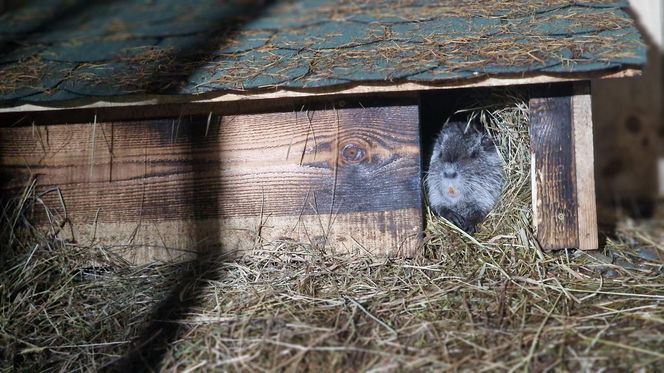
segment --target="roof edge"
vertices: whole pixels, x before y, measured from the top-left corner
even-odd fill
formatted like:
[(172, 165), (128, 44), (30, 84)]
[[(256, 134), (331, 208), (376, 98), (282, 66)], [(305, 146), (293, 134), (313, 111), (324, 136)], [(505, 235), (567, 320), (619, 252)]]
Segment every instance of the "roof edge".
[(529, 76), (513, 77), (496, 77), (486, 76), (473, 80), (465, 79), (457, 81), (427, 82), (406, 82), (386, 84), (381, 82), (358, 84), (350, 86), (342, 86), (312, 89), (281, 89), (257, 92), (226, 91), (194, 96), (188, 95), (142, 95), (120, 96), (109, 99), (94, 97), (52, 103), (51, 105), (41, 105), (33, 103), (24, 103), (14, 106), (0, 107), (0, 114), (7, 113), (50, 111), (77, 109), (112, 108), (173, 104), (220, 103), (241, 101), (246, 102), (257, 100), (274, 100), (288, 98), (304, 98), (309, 97), (363, 95), (374, 93), (392, 93), (464, 88), (499, 87), (515, 85), (525, 85), (570, 82), (597, 79), (610, 79), (635, 77), (641, 75), (641, 70), (637, 68), (627, 68), (617, 71), (602, 71), (592, 74), (587, 72), (580, 74), (567, 73), (563, 74), (540, 74)]

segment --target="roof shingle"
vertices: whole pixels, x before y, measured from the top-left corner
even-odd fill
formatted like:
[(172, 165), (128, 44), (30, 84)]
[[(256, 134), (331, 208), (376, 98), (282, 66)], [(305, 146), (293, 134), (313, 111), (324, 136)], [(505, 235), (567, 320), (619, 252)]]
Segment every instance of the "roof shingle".
[(365, 82), (388, 84), (411, 81), (433, 83), (482, 77), (550, 73), (558, 74), (592, 72), (640, 66), (645, 62), (645, 47), (626, 9), (626, 1), (584, 1), (554, 0), (545, 3), (513, 0), (487, 1), (450, 0), (437, 3), (413, 0), (360, 2), (309, 0), (272, 2), (243, 0), (232, 1), (202, 0), (193, 5), (176, 0), (132, 0), (98, 1), (45, 0), (35, 1), (0, 16), (0, 106), (10, 106), (18, 103), (53, 102), (88, 97), (147, 95), (191, 95), (280, 88), (291, 89), (334, 87)]

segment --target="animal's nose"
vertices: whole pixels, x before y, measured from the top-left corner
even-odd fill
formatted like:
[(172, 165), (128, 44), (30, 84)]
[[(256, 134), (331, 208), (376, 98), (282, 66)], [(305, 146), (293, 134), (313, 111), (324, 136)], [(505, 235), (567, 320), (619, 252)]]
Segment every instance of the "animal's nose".
[(457, 177), (457, 172), (455, 171), (444, 171), (443, 174), (445, 178), (447, 178), (452, 179)]

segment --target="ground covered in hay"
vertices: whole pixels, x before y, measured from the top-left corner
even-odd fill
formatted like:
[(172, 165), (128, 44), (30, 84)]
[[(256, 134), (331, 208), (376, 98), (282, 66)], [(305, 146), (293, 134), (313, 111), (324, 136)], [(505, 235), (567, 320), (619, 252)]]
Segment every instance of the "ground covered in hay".
[(140, 361), (137, 349), (154, 368), (159, 360), (167, 371), (199, 367), (248, 371), (317, 369), (325, 371), (419, 369), (489, 371), (531, 370), (612, 371), (660, 371), (664, 366), (664, 278), (661, 273), (664, 262), (664, 221), (624, 225), (605, 253), (590, 255), (579, 252), (542, 253), (534, 247), (510, 246), (483, 248), (471, 244), (447, 247), (431, 257), (412, 260), (382, 259), (331, 255), (312, 247), (292, 245), (259, 250), (235, 262), (211, 257), (204, 269), (199, 263), (134, 266), (123, 261), (102, 247), (82, 247), (52, 239), (15, 245), (12, 251), (3, 250), (0, 301), (0, 365), (4, 371), (83, 370), (132, 365)]
[(480, 119), (494, 134), (507, 165), (509, 180), (502, 201), (475, 237), (469, 237), (447, 223), (430, 216), (422, 255), (410, 260), (334, 254), (317, 245), (258, 242), (254, 251), (237, 260), (205, 253), (188, 263), (154, 263), (139, 266), (126, 262), (114, 248), (93, 244), (83, 245), (59, 239), (57, 221), (50, 230), (32, 228), (27, 217), (32, 209), (41, 208), (39, 194), (31, 187), (2, 211), (0, 265), (0, 368), (4, 371), (122, 371), (143, 366), (170, 371), (215, 370), (260, 371), (286, 370), (359, 371), (449, 370), (454, 371), (660, 371), (664, 370), (664, 220), (637, 221), (624, 219), (606, 240), (602, 252), (586, 253), (571, 250), (549, 253), (540, 251), (530, 229), (529, 170), (524, 125), (528, 115), (522, 103), (499, 109), (478, 103), (469, 114)]

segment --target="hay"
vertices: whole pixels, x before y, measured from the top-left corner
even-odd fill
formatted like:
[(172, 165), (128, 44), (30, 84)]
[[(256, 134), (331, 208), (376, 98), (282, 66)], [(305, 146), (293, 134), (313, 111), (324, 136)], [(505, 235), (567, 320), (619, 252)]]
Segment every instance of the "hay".
[[(24, 195), (7, 205), (2, 213), (0, 285), (0, 370), (95, 370), (110, 366), (132, 351), (132, 342), (144, 333), (158, 305), (170, 305), (169, 295), (185, 306), (160, 324), (175, 331), (171, 337), (155, 336), (167, 345), (159, 359), (165, 371), (183, 371), (191, 369), (258, 371), (268, 370), (375, 371), (427, 370), (494, 371), (657, 371), (664, 367), (664, 354), (661, 349), (664, 338), (664, 239), (664, 223), (626, 221), (601, 253), (564, 252), (546, 253), (539, 250), (529, 228), (529, 164), (512, 162), (527, 159), (527, 112), (520, 100), (502, 98), (497, 105), (478, 101), (472, 111), (496, 134), (501, 151), (508, 163), (508, 181), (503, 200), (473, 239), (430, 217), (427, 233), (427, 255), (411, 260), (332, 255), (311, 245), (280, 242), (260, 245), (244, 257), (233, 261), (203, 258), (194, 263), (135, 266), (114, 255), (119, 249), (60, 241), (57, 232), (67, 225), (57, 224), (49, 230), (36, 230), (26, 218), (32, 209), (43, 208), (33, 185)], [(205, 270), (194, 270), (202, 262), (209, 264)]]
[(41, 58), (33, 56), (21, 62), (23, 64), (0, 64), (0, 75), (3, 79), (0, 83), (0, 95), (4, 95), (14, 93), (20, 90), (24, 90), (32, 88), (37, 89), (42, 86), (42, 80), (47, 70), (48, 66)]

